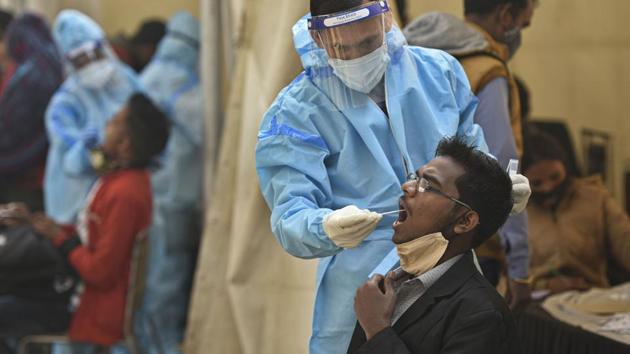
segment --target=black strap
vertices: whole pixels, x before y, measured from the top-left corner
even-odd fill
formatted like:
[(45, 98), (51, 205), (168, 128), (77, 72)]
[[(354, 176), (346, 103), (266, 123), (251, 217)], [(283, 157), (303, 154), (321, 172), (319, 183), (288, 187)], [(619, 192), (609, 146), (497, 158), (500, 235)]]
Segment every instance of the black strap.
[[(474, 52), (461, 55), (453, 55), (460, 62), (466, 59), (472, 58), (480, 56), (484, 56), (496, 59), (503, 65), (507, 72), (509, 76), (511, 76), (511, 72), (509, 68), (508, 63), (502, 59), (496, 54), (491, 52), (478, 52)], [(508, 82), (508, 92), (510, 93), (508, 99), (509, 108), (511, 117), (512, 113), (512, 95), (511, 93), (512, 89)]]
[(74, 235), (68, 239), (63, 242), (58, 248), (58, 249), (65, 259), (67, 259), (70, 253), (76, 248), (82, 245), (80, 238), (76, 235)]

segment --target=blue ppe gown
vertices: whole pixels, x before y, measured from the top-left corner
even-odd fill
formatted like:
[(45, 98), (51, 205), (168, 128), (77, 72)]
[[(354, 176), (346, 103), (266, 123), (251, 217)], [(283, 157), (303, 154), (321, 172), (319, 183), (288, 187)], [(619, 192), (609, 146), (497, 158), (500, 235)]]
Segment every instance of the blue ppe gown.
[[(65, 63), (69, 74), (65, 81), (52, 97), (47, 109), (45, 118), (47, 133), (50, 141), (44, 183), (45, 210), (57, 223), (70, 224), (74, 223), (78, 212), (82, 206), (89, 191), (97, 177), (89, 161), (89, 149), (103, 142), (105, 125), (121, 109), (132, 94), (140, 90), (140, 85), (133, 71), (112, 56), (108, 56), (107, 60), (114, 61), (115, 71), (106, 85), (98, 89), (87, 88), (79, 81), (77, 73), (70, 64)], [(63, 10), (57, 18), (53, 32), (56, 43), (65, 58), (73, 50), (89, 42), (104, 42), (104, 34), (98, 25), (88, 17), (75, 10)]]
[(200, 229), (202, 192), (203, 102), (202, 90), (199, 77), (199, 24), (189, 13), (178, 13), (169, 20), (166, 37), (162, 40), (154, 57), (141, 76), (141, 81), (148, 94), (167, 115), (172, 123), (168, 144), (161, 160), (161, 167), (151, 175), (154, 197), (153, 219), (150, 231), (150, 251), (145, 296), (141, 312), (137, 317), (141, 342), (145, 353), (160, 353), (160, 346), (165, 354), (180, 353), (178, 346), (183, 338), (197, 248), (201, 233)]
[(316, 295), (310, 352), (320, 354), (345, 353), (356, 322), (353, 306), (355, 291), (393, 248), (391, 225), (396, 217), (391, 215), (384, 217), (375, 231), (355, 249), (340, 249), (328, 237), (322, 227), (323, 218), (332, 211), (352, 204), (378, 212), (397, 210), (401, 187), (408, 174), (427, 163), (434, 157), (438, 142), (445, 136), (459, 135), (482, 150), (488, 152), (482, 131), (472, 120), (478, 102), (472, 93), (464, 71), (454, 58), (442, 51), (407, 46), (401, 31), (395, 27), (385, 36), (391, 61), (385, 74), (387, 115), (367, 96), (363, 94), (364, 104), (357, 104), (358, 92), (352, 92), (354, 104), (340, 106), (333, 101), (340, 96), (340, 86), (349, 91), (332, 73), (324, 50), (317, 48), (310, 37), (304, 16), (294, 27), (294, 41), (305, 70), (291, 84), (282, 90), (265, 115), (260, 128), (256, 153), (257, 169), (261, 190), (272, 212), (271, 227), (278, 241), (287, 252), (299, 258), (320, 258), (316, 282)]

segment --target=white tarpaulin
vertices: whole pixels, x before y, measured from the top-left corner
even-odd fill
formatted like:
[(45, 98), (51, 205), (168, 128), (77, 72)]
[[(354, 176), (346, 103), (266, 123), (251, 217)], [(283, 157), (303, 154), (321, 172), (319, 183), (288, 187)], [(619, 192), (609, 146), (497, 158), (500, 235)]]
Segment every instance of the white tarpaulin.
[(228, 79), (229, 92), (221, 138), (220, 154), (216, 170), (215, 182), (208, 196), (212, 204), (207, 213), (204, 236), (200, 253), (184, 351), (189, 354), (219, 353), (223, 354), (254, 353), (259, 354), (306, 353), (310, 334), (315, 268), (316, 262), (296, 259), (287, 254), (276, 242), (270, 230), (268, 209), (259, 192), (255, 168), (255, 146), (259, 123), (265, 111), (281, 88), (290, 82), (300, 70), (298, 59), (292, 47), (291, 27), (298, 18), (308, 11), (308, 1), (282, 0), (247, 0), (234, 4), (233, 29), (237, 29), (235, 60), (233, 73)]

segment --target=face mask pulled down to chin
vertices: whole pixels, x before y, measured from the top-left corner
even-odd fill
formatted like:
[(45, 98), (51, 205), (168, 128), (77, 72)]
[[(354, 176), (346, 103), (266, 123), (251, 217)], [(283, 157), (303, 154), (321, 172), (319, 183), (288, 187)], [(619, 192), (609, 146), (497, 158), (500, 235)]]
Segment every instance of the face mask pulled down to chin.
[(91, 150), (89, 155), (90, 159), (90, 163), (94, 170), (97, 175), (101, 176), (107, 173), (116, 169), (117, 165), (111, 161), (101, 147), (98, 147)]
[(415, 276), (425, 273), (435, 267), (446, 251), (449, 242), (440, 232), (423, 236), (408, 242), (395, 245), (400, 259), (401, 268), (406, 272)]

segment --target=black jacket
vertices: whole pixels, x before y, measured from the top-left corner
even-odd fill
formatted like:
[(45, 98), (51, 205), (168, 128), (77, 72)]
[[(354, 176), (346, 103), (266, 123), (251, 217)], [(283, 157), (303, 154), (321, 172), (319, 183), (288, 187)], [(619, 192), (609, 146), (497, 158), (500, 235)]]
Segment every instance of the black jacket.
[(476, 269), (473, 262), (472, 253), (468, 252), (456, 263), (407, 310), (393, 326), (385, 329), (366, 342), (365, 334), (358, 322), (347, 353), (408, 354), (412, 353), (425, 354), (449, 353), (470, 354), (519, 353), (515, 337), (515, 322), (504, 300)]

